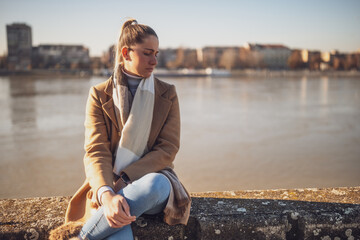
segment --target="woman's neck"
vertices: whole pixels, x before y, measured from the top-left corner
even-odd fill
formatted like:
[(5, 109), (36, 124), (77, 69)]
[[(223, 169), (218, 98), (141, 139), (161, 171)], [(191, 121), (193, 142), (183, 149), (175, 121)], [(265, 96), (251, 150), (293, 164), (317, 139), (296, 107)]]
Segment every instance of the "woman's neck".
[(127, 72), (124, 68), (122, 68), (122, 72), (128, 77), (134, 79), (142, 79), (143, 77)]

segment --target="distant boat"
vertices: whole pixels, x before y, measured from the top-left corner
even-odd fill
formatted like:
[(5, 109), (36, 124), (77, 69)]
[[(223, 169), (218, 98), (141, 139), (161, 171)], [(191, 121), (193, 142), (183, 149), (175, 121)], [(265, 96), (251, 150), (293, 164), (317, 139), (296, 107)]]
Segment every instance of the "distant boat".
[(222, 69), (210, 68), (206, 68), (205, 71), (208, 75), (213, 76), (231, 76), (231, 72), (228, 70)]

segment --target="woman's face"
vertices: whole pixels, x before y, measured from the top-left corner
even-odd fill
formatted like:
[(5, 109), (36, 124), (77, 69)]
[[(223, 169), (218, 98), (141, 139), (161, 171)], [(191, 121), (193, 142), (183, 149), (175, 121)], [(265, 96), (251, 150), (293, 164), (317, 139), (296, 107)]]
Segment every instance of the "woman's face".
[(146, 78), (150, 76), (154, 69), (157, 64), (157, 58), (159, 43), (158, 38), (152, 35), (147, 36), (141, 44), (136, 44), (130, 47), (124, 47), (122, 50), (125, 71), (131, 74), (140, 76)]

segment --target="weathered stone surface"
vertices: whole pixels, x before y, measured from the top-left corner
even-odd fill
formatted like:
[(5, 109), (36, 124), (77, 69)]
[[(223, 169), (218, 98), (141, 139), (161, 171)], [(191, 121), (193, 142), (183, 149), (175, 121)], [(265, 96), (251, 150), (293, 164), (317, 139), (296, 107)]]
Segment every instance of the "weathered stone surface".
[(286, 227), (281, 214), (280, 206), (274, 201), (266, 201), (264, 206), (264, 201), (260, 200), (234, 199), (199, 198), (198, 198), (194, 202), (192, 213), (199, 223), (199, 227), (201, 234), (199, 239), (265, 239), (270, 236), (273, 239), (285, 239), (285, 233)]
[[(192, 215), (200, 222), (201, 235), (201, 239), (315, 239), (328, 236), (333, 238), (339, 236), (345, 236), (345, 231), (352, 232), (353, 237), (360, 238), (360, 204), (325, 203), (282, 200), (217, 199), (213, 198), (204, 198), (195, 200)], [(313, 229), (321, 229), (321, 234), (313, 235)]]
[[(250, 191), (243, 191), (216, 193), (194, 193), (191, 215), (188, 226), (169, 226), (163, 223), (161, 215), (140, 217), (133, 225), (134, 234), (137, 239), (270, 239), (360, 239), (360, 204), (359, 187), (355, 188), (284, 190)], [(62, 223), (69, 197), (53, 197), (49, 198), (7, 199), (0, 200), (0, 239), (47, 239), (49, 231)], [(327, 198), (338, 202), (326, 202)], [(312, 200), (322, 199), (322, 202)], [(295, 199), (289, 201), (290, 197)], [(247, 197), (253, 199), (243, 199)]]
[(313, 238), (322, 239), (360, 239), (360, 216), (359, 205), (347, 204), (329, 204), (327, 205), (319, 204), (316, 211), (305, 211), (299, 219), (299, 227), (304, 234), (304, 239), (315, 239)]
[(0, 239), (26, 239), (30, 240), (41, 239), (47, 239), (49, 231), (57, 226), (61, 225), (63, 221), (67, 205), (70, 197), (50, 197), (46, 198), (39, 198), (17, 199), (10, 199), (0, 200)]
[(267, 199), (290, 200), (302, 201), (323, 202), (350, 203), (360, 204), (360, 187), (343, 187), (341, 188), (316, 188), (294, 189), (287, 189), (265, 190), (258, 190), (236, 191), (210, 192), (204, 192), (192, 193), (192, 196), (197, 197), (225, 198), (260, 199)]

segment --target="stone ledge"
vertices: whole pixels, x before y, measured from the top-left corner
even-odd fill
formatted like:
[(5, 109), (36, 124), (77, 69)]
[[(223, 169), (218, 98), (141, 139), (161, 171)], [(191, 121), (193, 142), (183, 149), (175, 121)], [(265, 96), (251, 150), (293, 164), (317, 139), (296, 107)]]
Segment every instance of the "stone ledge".
[[(350, 188), (309, 189), (285, 190), (246, 191), (193, 193), (193, 202), (189, 224), (185, 226), (180, 225), (171, 227), (163, 223), (160, 216), (148, 216), (140, 217), (133, 225), (134, 234), (140, 239), (278, 239), (360, 239), (360, 187)], [(45, 198), (6, 199), (0, 200), (0, 239), (47, 239), (49, 231), (62, 223), (69, 197), (43, 197)]]
[(342, 187), (338, 188), (314, 188), (292, 189), (259, 190), (234, 191), (212, 192), (204, 192), (192, 193), (192, 197), (206, 197), (217, 198), (256, 199), (291, 200), (300, 201), (325, 202), (348, 203), (360, 204), (360, 187)]

